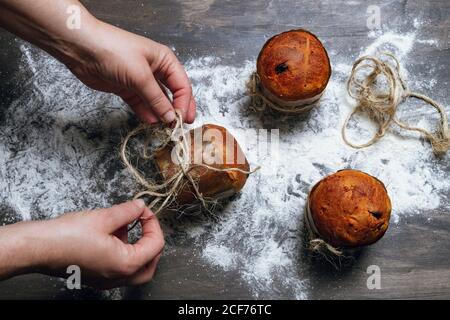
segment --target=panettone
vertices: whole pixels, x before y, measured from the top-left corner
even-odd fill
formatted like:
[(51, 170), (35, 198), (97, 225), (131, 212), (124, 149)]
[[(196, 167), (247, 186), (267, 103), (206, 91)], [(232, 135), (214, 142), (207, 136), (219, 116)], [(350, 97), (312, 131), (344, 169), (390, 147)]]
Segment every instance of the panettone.
[[(200, 194), (206, 199), (222, 199), (233, 195), (241, 190), (245, 184), (248, 174), (244, 173), (249, 171), (249, 164), (238, 143), (234, 137), (223, 127), (212, 124), (206, 124), (201, 127), (194, 129), (189, 132), (190, 158), (191, 164), (189, 174), (197, 184)], [(159, 171), (165, 181), (169, 180), (180, 168), (172, 156), (173, 146), (168, 144), (164, 149), (160, 150), (155, 154), (154, 158)], [(176, 196), (176, 203), (182, 205), (195, 203), (197, 199), (191, 183), (184, 183), (183, 186)], [(201, 165), (204, 164), (224, 171), (216, 171)], [(226, 171), (227, 168), (235, 168), (240, 169), (245, 172), (233, 170)], [(215, 159), (213, 164), (211, 159)]]
[(323, 179), (314, 186), (309, 195), (307, 208), (319, 237), (335, 247), (355, 247), (373, 244), (383, 236), (388, 228), (391, 211), (391, 202), (384, 184), (377, 179), (363, 172), (354, 170), (342, 170)]
[(259, 55), (257, 61), (257, 73), (259, 77), (264, 95), (271, 101), (284, 106), (296, 106), (310, 104), (318, 100), (324, 91), (331, 75), (331, 67), (328, 55), (320, 40), (314, 34), (302, 29), (284, 32), (273, 37), (266, 42)]

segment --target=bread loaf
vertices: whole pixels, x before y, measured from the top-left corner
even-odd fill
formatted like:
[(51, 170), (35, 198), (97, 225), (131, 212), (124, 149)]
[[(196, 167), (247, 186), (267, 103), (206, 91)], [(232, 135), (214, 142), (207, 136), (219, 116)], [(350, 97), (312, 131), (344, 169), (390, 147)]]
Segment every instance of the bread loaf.
[(391, 211), (391, 202), (384, 184), (377, 179), (363, 172), (354, 170), (342, 170), (325, 178), (316, 184), (311, 190), (308, 201), (308, 208), (319, 237), (335, 247), (355, 247), (373, 244), (383, 236), (388, 228)]
[(328, 55), (320, 40), (313, 34), (305, 30), (300, 29), (284, 32), (275, 36), (268, 40), (262, 49), (257, 60), (257, 73), (260, 79), (263, 93), (267, 98), (273, 102), (283, 106), (296, 106), (310, 104), (318, 100), (324, 91), (331, 75), (331, 68)]
[[(206, 124), (201, 127), (194, 129), (189, 132), (190, 157), (191, 165), (189, 172), (190, 175), (197, 184), (199, 192), (206, 200), (211, 199), (222, 199), (233, 195), (241, 190), (245, 184), (248, 174), (237, 171), (217, 171), (200, 165), (205, 164), (218, 169), (237, 168), (247, 172), (249, 171), (249, 164), (238, 143), (232, 135), (223, 127), (212, 124)], [(158, 169), (164, 180), (170, 179), (174, 174), (180, 170), (180, 166), (174, 160), (172, 156), (173, 145), (168, 145), (163, 149), (158, 151), (155, 155), (155, 161)], [(197, 202), (196, 195), (190, 182), (186, 181), (177, 195), (176, 200), (178, 205), (192, 204)]]

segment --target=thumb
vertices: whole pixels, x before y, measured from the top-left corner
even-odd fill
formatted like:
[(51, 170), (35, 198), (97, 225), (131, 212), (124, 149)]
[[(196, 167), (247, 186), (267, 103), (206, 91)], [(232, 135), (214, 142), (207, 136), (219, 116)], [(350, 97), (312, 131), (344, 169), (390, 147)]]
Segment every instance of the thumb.
[(142, 216), (145, 211), (146, 206), (144, 201), (141, 199), (126, 202), (112, 207), (107, 209), (102, 209), (102, 212), (104, 221), (104, 225), (109, 233), (112, 233), (116, 231), (120, 228), (127, 225)]
[(147, 107), (151, 108), (151, 111), (162, 121), (166, 123), (170, 123), (174, 121), (176, 117), (174, 109), (171, 103), (164, 92), (162, 90), (159, 84), (150, 71), (148, 75), (146, 81), (139, 83), (136, 88), (137, 92), (145, 103)]

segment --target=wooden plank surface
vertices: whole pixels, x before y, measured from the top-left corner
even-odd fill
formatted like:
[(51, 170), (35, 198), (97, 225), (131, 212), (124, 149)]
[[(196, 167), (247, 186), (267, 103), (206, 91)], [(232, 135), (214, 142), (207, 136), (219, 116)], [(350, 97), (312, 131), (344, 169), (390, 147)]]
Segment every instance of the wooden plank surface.
[[(362, 1), (298, 1), (294, 0), (274, 1), (229, 1), (199, 0), (181, 1), (169, 0), (147, 1), (92, 0), (83, 2), (96, 16), (113, 24), (163, 43), (175, 46), (182, 62), (194, 57), (206, 55), (220, 56), (226, 64), (238, 65), (243, 61), (255, 58), (266, 38), (276, 33), (296, 27), (306, 27), (318, 35), (326, 46), (336, 52), (356, 58), (360, 48), (368, 44), (366, 21), (367, 4)], [(420, 214), (402, 219), (400, 223), (392, 227), (381, 242), (362, 252), (353, 264), (338, 271), (327, 264), (310, 258), (306, 253), (299, 255), (308, 283), (308, 297), (312, 299), (411, 298), (440, 299), (450, 299), (450, 212), (438, 209), (427, 213), (427, 218)], [(193, 247), (186, 241), (178, 241), (170, 253), (170, 258), (162, 259), (157, 275), (152, 283), (138, 288), (121, 289), (121, 296), (126, 299), (168, 299), (187, 298), (198, 299), (255, 298), (250, 289), (235, 271), (226, 272), (205, 264)], [(425, 37), (439, 40), (437, 46), (422, 47), (414, 52), (419, 62), (430, 61), (447, 66), (436, 71), (436, 78), (441, 85), (437, 86), (432, 96), (441, 101), (449, 101), (448, 85), (450, 78), (448, 68), (450, 60), (449, 34), (450, 22), (450, 2), (446, 0), (434, 1), (374, 1), (382, 9), (382, 23), (406, 32), (415, 16), (430, 22), (423, 25), (421, 32)], [(114, 294), (106, 294), (89, 289), (73, 292), (66, 290), (62, 281), (39, 275), (29, 275), (0, 282), (0, 298), (52, 299), (115, 298)], [(19, 95), (17, 81), (14, 77), (20, 55), (14, 37), (0, 30), (0, 96), (1, 100), (0, 119), (4, 108)], [(366, 268), (372, 264), (379, 265), (382, 271), (382, 290), (368, 290), (366, 284), (367, 277)], [(9, 223), (17, 220), (13, 209), (0, 204), (0, 222)], [(274, 296), (260, 296), (260, 298), (292, 299), (292, 293), (280, 291)], [(419, 74), (427, 69), (426, 64), (418, 63), (411, 71)], [(450, 195), (446, 195), (445, 201), (450, 201)]]

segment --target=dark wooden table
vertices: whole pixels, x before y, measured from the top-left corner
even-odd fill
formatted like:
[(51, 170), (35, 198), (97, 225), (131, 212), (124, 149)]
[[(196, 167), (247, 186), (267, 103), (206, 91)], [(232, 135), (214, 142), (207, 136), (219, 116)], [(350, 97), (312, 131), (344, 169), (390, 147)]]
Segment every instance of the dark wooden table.
[[(192, 0), (188, 1), (164, 0), (151, 1), (117, 0), (82, 1), (96, 16), (115, 25), (175, 47), (182, 62), (197, 57), (212, 55), (221, 57), (224, 64), (237, 65), (244, 60), (254, 60), (266, 37), (299, 26), (305, 26), (318, 35), (335, 54), (357, 54), (361, 47), (368, 44), (366, 22), (368, 5), (363, 1), (302, 1), (288, 0), (236, 1)], [(304, 254), (303, 273), (307, 280), (307, 297), (313, 299), (388, 298), (422, 298), (431, 299), (450, 298), (450, 213), (447, 206), (423, 215), (403, 217), (399, 223), (391, 227), (383, 240), (361, 254), (351, 267), (336, 270), (325, 263), (310, 259)], [(207, 298), (218, 299), (255, 297), (246, 283), (242, 281), (236, 271), (224, 272), (205, 263), (198, 254), (197, 248), (181, 237), (167, 239), (170, 250), (163, 258), (154, 281), (144, 287), (121, 289), (121, 297), (127, 299), (150, 299)], [(450, 61), (449, 32), (450, 20), (450, 2), (446, 0), (426, 1), (374, 1), (382, 9), (381, 24), (404, 32), (411, 28), (415, 17), (419, 17), (428, 22), (421, 27), (421, 35), (438, 40), (438, 45), (423, 48), (415, 53), (418, 61), (429, 61), (447, 66)], [(67, 298), (115, 298), (114, 294), (106, 295), (91, 289), (72, 292), (66, 289), (62, 281), (39, 275), (28, 275), (0, 282), (0, 298), (40, 298), (44, 299)], [(16, 75), (20, 70), (21, 53), (18, 49), (19, 44), (11, 34), (0, 30), (0, 128), (4, 125), (6, 111), (20, 95), (23, 79), (18, 79)], [(366, 267), (374, 262), (382, 268), (382, 290), (368, 290)], [(433, 96), (444, 103), (449, 101), (448, 85), (450, 80), (448, 67), (436, 74), (439, 84)], [(0, 203), (0, 222), (9, 223), (19, 220), (13, 207)], [(292, 293), (278, 290), (269, 294), (260, 294), (260, 298), (292, 299)], [(126, 195), (110, 193), (111, 203), (125, 200)], [(98, 204), (81, 202), (79, 207), (92, 207)], [(121, 166), (117, 159), (111, 168)], [(427, 66), (419, 65), (417, 71)], [(40, 218), (38, 211), (33, 218)]]

